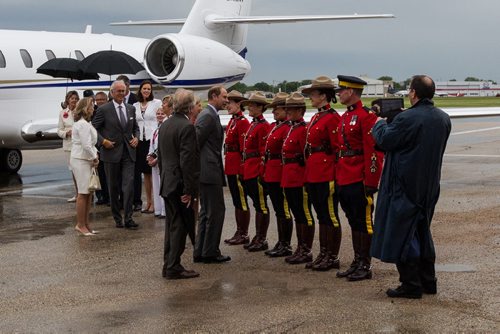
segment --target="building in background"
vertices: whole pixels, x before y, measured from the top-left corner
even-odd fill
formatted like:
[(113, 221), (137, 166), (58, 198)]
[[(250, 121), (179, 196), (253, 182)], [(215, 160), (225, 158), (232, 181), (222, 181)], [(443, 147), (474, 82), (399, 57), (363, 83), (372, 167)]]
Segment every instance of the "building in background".
[(444, 81), (440, 82), (436, 82), (436, 96), (456, 96), (477, 97), (496, 96), (500, 96), (500, 85), (494, 84), (490, 81)]

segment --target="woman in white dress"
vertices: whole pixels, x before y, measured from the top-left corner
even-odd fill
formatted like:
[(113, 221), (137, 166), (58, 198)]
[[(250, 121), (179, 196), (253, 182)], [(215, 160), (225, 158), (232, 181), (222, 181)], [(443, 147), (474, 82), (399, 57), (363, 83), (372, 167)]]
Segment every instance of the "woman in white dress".
[(153, 132), (150, 144), (149, 152), (147, 158), (148, 163), (152, 168), (152, 179), (153, 193), (154, 207), (155, 217), (161, 218), (165, 218), (165, 204), (163, 199), (160, 194), (160, 173), (158, 165), (158, 158), (157, 154), (158, 144), (158, 135), (160, 127), (164, 119), (168, 118), (163, 108), (159, 108), (156, 112), (156, 117), (158, 124), (157, 128)]
[[(71, 167), (69, 165), (71, 149), (72, 139), (72, 127), (74, 122), (73, 117), (73, 113), (79, 100), (79, 94), (73, 90), (66, 93), (63, 109), (60, 111), (59, 116), (58, 128), (57, 132), (59, 137), (63, 139), (63, 150), (67, 153), (68, 163), (69, 168), (71, 171)], [(77, 185), (73, 174), (73, 179), (75, 187), (75, 194), (79, 194), (78, 193)], [(68, 198), (68, 202), (76, 202), (76, 195), (69, 199)]]
[(77, 224), (74, 229), (86, 236), (94, 235), (96, 232), (91, 229), (88, 222), (92, 196), (88, 189), (92, 168), (97, 167), (99, 163), (96, 146), (97, 140), (97, 132), (91, 124), (90, 120), (94, 111), (93, 98), (85, 98), (79, 101), (74, 112), (74, 121), (72, 135), (72, 146), (70, 163), (78, 188), (78, 194), (76, 202), (77, 214)]
[(144, 174), (144, 186), (146, 194), (146, 205), (141, 212), (146, 213), (154, 213), (154, 209), (152, 195), (152, 183), (151, 168), (147, 161), (147, 154), (148, 154), (153, 131), (157, 128), (156, 111), (160, 108), (162, 103), (159, 99), (154, 99), (153, 94), (153, 87), (150, 81), (146, 80), (141, 83), (137, 95), (139, 101), (133, 104), (136, 109), (136, 118), (140, 131), (139, 143), (137, 147), (134, 180), (134, 205), (141, 203), (142, 179), (141, 174)]

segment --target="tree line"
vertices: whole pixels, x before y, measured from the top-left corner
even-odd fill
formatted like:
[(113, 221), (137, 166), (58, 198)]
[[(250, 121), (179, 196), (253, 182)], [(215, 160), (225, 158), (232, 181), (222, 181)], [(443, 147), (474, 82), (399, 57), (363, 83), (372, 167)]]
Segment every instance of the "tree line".
[[(270, 92), (275, 93), (280, 91), (284, 92), (289, 93), (297, 91), (299, 87), (311, 84), (312, 80), (292, 81), (287, 81), (285, 80), (276, 84), (270, 84), (263, 81), (250, 85), (240, 82), (233, 86), (232, 89), (238, 90), (239, 92), (244, 93), (251, 91), (255, 91)], [(407, 88), (411, 80), (411, 77), (405, 80), (400, 82), (395, 82), (391, 76), (380, 76), (377, 80), (388, 82), (392, 82), (392, 86), (391, 88), (395, 91), (402, 90)], [(481, 79), (474, 77), (468, 77), (463, 81), (490, 81), (494, 84), (498, 84), (493, 80), (487, 80)], [(458, 81), (455, 79), (451, 79), (448, 81)]]

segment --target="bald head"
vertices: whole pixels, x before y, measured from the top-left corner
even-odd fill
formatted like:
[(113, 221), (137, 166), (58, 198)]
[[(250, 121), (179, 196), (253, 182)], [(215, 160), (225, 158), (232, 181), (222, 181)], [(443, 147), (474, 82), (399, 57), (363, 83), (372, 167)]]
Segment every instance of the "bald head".
[(420, 99), (426, 98), (431, 99), (433, 98), (435, 91), (435, 84), (431, 77), (424, 75), (416, 75), (412, 77), (410, 85), (410, 89), (413, 89), (417, 98)]

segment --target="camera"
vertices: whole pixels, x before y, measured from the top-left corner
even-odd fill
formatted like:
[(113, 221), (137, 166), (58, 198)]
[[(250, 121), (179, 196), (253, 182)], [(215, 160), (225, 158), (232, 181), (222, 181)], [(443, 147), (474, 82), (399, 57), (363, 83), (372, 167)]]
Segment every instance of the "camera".
[(399, 114), (400, 112), (404, 111), (404, 102), (403, 98), (380, 98), (372, 101), (371, 106), (372, 106), (371, 110), (379, 117), (386, 118), (388, 123), (392, 122), (395, 116)]

